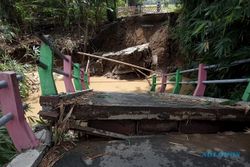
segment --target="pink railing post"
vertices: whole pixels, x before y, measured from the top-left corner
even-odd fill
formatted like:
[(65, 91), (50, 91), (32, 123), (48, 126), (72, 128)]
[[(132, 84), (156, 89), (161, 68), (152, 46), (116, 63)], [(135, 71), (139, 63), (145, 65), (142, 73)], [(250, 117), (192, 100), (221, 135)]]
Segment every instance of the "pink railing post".
[(205, 65), (203, 64), (199, 64), (198, 80), (198, 82), (195, 90), (193, 96), (204, 96), (205, 91), (206, 87), (206, 85), (202, 82), (205, 81), (207, 78), (207, 72), (205, 68), (204, 70)]
[(13, 72), (1, 72), (0, 75), (0, 80), (6, 81), (8, 86), (5, 88), (0, 89), (0, 97), (1, 111), (2, 111), (4, 115), (10, 113), (13, 115), (13, 119), (6, 124), (7, 129), (10, 136), (15, 146), (18, 151), (22, 151), (24, 149), (34, 148), (34, 147), (38, 146), (39, 142), (35, 137), (24, 116), (24, 112), (19, 91), (18, 80), (17, 82), (16, 74)]
[(65, 57), (69, 60), (68, 61), (66, 60), (63, 61), (64, 71), (64, 72), (68, 74), (68, 76), (64, 76), (64, 80), (65, 88), (67, 93), (74, 92), (75, 92), (75, 91), (72, 81), (72, 60), (71, 56), (66, 55)]
[(84, 68), (81, 68), (81, 72), (80, 70), (81, 74), (81, 79), (82, 89), (85, 90), (86, 90), (86, 86), (84, 80)]
[(166, 73), (162, 73), (162, 81), (160, 91), (160, 93), (164, 93), (166, 89), (167, 83), (167, 74)]

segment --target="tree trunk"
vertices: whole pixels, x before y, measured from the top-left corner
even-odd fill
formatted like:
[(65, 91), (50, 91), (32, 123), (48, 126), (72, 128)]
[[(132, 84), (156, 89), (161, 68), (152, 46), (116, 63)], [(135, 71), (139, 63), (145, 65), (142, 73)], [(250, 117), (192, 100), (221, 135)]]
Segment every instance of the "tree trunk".
[(129, 6), (136, 6), (136, 0), (129, 0), (128, 2)]
[(1, 19), (11, 24), (18, 25), (22, 23), (22, 20), (15, 7), (15, 0), (4, 0), (0, 1), (0, 19)]

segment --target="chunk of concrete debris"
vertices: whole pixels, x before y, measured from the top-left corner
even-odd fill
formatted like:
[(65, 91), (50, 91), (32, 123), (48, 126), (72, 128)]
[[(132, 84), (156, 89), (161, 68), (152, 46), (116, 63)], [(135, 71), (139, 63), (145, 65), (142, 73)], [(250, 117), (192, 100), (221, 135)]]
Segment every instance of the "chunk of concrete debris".
[(7, 166), (8, 167), (34, 167), (38, 166), (42, 158), (46, 152), (51, 143), (51, 132), (47, 130), (43, 129), (35, 133), (36, 138), (40, 141), (40, 145), (36, 148), (27, 150), (17, 155)]

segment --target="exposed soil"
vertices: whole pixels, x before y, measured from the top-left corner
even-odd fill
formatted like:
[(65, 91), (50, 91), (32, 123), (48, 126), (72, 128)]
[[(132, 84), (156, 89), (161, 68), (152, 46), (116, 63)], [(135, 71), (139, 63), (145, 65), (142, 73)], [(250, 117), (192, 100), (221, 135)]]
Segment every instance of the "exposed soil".
[[(58, 30), (58, 28), (44, 30), (44, 34), (50, 34), (54, 40), (55, 45), (62, 53), (70, 55), (73, 57), (73, 62), (77, 62), (85, 66), (87, 61), (85, 57), (77, 54), (77, 51), (83, 51), (86, 47), (86, 52), (93, 53), (100, 55), (104, 53), (123, 50), (124, 49), (138, 45), (149, 43), (149, 47), (152, 52), (152, 58), (158, 59), (158, 63), (152, 64), (151, 69), (166, 70), (166, 68), (178, 61), (176, 56), (175, 47), (169, 34), (168, 26), (175, 24), (176, 18), (176, 14), (168, 13), (161, 13), (157, 14), (149, 14), (141, 16), (136, 16), (124, 18), (111, 23), (100, 26), (99, 30), (96, 33), (90, 32), (88, 46), (84, 46), (84, 36), (75, 31), (68, 31)], [(34, 49), (39, 47), (41, 41), (34, 35), (29, 34), (27, 35), (18, 35), (10, 42), (4, 41), (0, 41), (0, 49), (8, 54), (15, 59), (25, 63), (35, 63), (36, 56), (34, 56)], [(63, 61), (55, 59), (57, 65), (61, 67)], [(134, 63), (134, 58), (126, 60), (126, 62)], [(96, 59), (91, 59), (93, 66)]]
[(157, 66), (159, 70), (165, 70), (170, 64), (175, 62), (176, 53), (172, 51), (172, 47), (171, 38), (169, 32), (168, 26), (175, 23), (175, 14), (160, 13), (162, 14), (145, 15), (141, 16), (136, 16), (122, 19), (109, 25), (105, 28), (90, 42), (90, 47), (94, 48), (93, 52), (101, 52), (101, 53), (105, 52), (118, 51), (130, 47), (147, 43), (149, 43), (149, 46), (152, 52), (152, 56), (156, 56), (158, 60)]

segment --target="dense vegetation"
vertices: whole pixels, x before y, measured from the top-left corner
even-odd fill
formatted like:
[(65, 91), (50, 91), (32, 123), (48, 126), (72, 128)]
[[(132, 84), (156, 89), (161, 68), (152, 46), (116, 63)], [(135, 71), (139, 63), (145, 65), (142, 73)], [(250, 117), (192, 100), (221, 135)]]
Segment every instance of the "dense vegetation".
[[(198, 63), (202, 62), (206, 64), (226, 64), (236, 60), (242, 60), (240, 59), (250, 58), (249, 54), (250, 52), (250, 1), (248, 0), (180, 0), (182, 7), (176, 26), (173, 28), (174, 36), (177, 40), (180, 47), (179, 52), (182, 60), (184, 58), (188, 65), (188, 67), (197, 67)], [(242, 84), (238, 85), (226, 84), (228, 85), (209, 85), (207, 92), (207, 96), (224, 97), (236, 99), (240, 99), (242, 93), (245, 88)], [(215, 79), (248, 77), (250, 76), (245, 74), (249, 73), (249, 67), (243, 65), (235, 68), (226, 68), (223, 70), (213, 72), (209, 72), (210, 79)]]
[(0, 127), (0, 166), (2, 166), (12, 158), (16, 153), (16, 151), (9, 136), (7, 131), (6, 128), (2, 127)]
[(207, 63), (230, 62), (234, 60), (245, 59), (243, 58), (249, 57), (250, 47), (250, 1), (248, 0), (181, 0), (183, 7), (178, 21), (178, 25), (176, 28), (176, 35), (181, 46), (182, 55), (186, 56), (188, 60), (192, 60), (197, 59)]
[(89, 0), (85, 1), (79, 0), (55, 0), (51, 1), (45, 0), (13, 0), (7, 1), (5, 0), (0, 2), (0, 19), (3, 21), (16, 26), (25, 30), (31, 30), (35, 27), (39, 27), (41, 25), (54, 25), (61, 26), (65, 28), (68, 28), (73, 25), (78, 25), (78, 28), (80, 28), (80, 25), (89, 22), (93, 24), (98, 24), (105, 19), (106, 15), (105, 13), (107, 8), (106, 1), (104, 0)]

